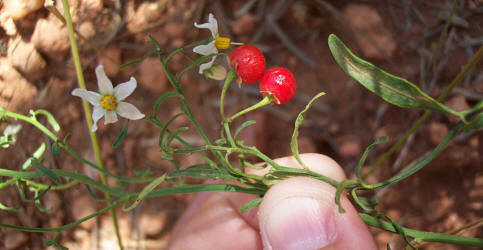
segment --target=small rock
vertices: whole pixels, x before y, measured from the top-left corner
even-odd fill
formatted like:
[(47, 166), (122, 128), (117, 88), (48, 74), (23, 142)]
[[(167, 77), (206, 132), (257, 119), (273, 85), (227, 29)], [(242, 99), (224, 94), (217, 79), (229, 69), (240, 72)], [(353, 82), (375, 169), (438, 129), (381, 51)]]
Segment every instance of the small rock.
[[(456, 95), (452, 97), (447, 101), (445, 103), (447, 106), (455, 110), (456, 111), (461, 111), (471, 108), (463, 95)], [(446, 116), (453, 125), (459, 121), (459, 118), (453, 115), (451, 115), (447, 114)]]
[(26, 233), (18, 231), (7, 231), (4, 240), (4, 245), (5, 249), (16, 249), (20, 247), (26, 243), (28, 239), (28, 237)]
[(41, 51), (47, 54), (54, 53), (59, 53), (67, 51), (70, 47), (67, 29), (61, 22), (52, 20), (43, 19), (39, 19), (36, 24), (31, 40), (35, 47)]
[(100, 64), (104, 65), (104, 70), (107, 76), (112, 77), (113, 77), (117, 75), (119, 71), (119, 67), (121, 64), (121, 57), (122, 51), (120, 47), (114, 46), (110, 46), (105, 49), (104, 49), (100, 60)]
[(58, 211), (56, 210), (59, 209), (61, 207), (62, 203), (61, 199), (57, 193), (53, 191), (50, 191), (42, 198), (44, 207), (48, 212), (49, 215), (56, 214), (57, 214)]
[(391, 240), (393, 236), (393, 234), (389, 232), (379, 232), (375, 237), (375, 239), (379, 246), (381, 246), (385, 247)]
[(351, 140), (343, 142), (340, 148), (340, 152), (342, 156), (347, 157), (357, 157), (361, 155), (362, 150), (361, 146), (359, 142), (355, 140)]
[(18, 20), (21, 19), (30, 13), (42, 7), (44, 0), (5, 0), (3, 1), (5, 9), (5, 10), (14, 20)]
[(300, 137), (298, 140), (298, 148), (300, 153), (313, 153), (317, 152), (317, 149), (314, 142), (313, 142), (312, 138), (311, 138), (307, 136), (303, 136), (305, 137)]
[(440, 143), (448, 133), (448, 127), (444, 123), (436, 122), (432, 122), (432, 123), (428, 125), (428, 131), (430, 138), (431, 142), (436, 145)]
[(4, 29), (6, 34), (9, 36), (13, 36), (17, 34), (17, 29), (13, 20), (6, 12), (2, 12), (1, 14), (0, 12), (0, 26)]
[(165, 36), (169, 37), (171, 39), (182, 39), (184, 34), (184, 28), (182, 24), (175, 22), (170, 22), (166, 24), (163, 29), (165, 34)]
[[(36, 87), (25, 79), (17, 70), (13, 68), (11, 64), (5, 59), (0, 57), (0, 78), (0, 100), (6, 98), (6, 104), (2, 103), (1, 106), (6, 109), (12, 111), (20, 111), (24, 110), (32, 105), (35, 101), (38, 91)], [(8, 93), (8, 97), (4, 96), (4, 93)]]
[(344, 8), (343, 12), (346, 17), (359, 28), (363, 32), (356, 32), (354, 33), (365, 57), (373, 59), (383, 59), (387, 56), (391, 57), (396, 49), (396, 44), (389, 29), (385, 27), (383, 19), (378, 13), (378, 12), (366, 5), (360, 4), (348, 4), (348, 6)]
[(78, 30), (81, 35), (88, 39), (92, 38), (96, 33), (95, 28), (92, 22), (90, 21), (85, 21), (80, 24)]
[(252, 33), (255, 30), (256, 26), (256, 16), (249, 13), (247, 13), (231, 23), (231, 27), (235, 35), (243, 35)]
[(102, 10), (103, 6), (103, 0), (83, 0), (82, 2), (81, 0), (82, 7), (91, 12), (98, 12)]
[(16, 68), (32, 81), (39, 80), (43, 76), (46, 66), (46, 62), (32, 44), (24, 42), (21, 37), (17, 37), (9, 42), (8, 49), (8, 60), (12, 66)]
[(144, 213), (142, 214), (139, 220), (139, 228), (148, 236), (154, 236), (160, 233), (164, 227), (166, 223), (166, 219), (167, 217), (165, 213), (161, 213), (159, 212), (154, 214)]
[[(95, 210), (92, 203), (92, 199), (89, 195), (85, 194), (78, 197), (73, 197), (72, 204), (72, 214), (75, 220), (78, 220), (87, 216), (95, 212)], [(80, 224), (79, 226), (87, 230), (89, 230), (94, 225), (94, 221), (95, 220), (91, 219)]]
[(160, 19), (163, 8), (158, 2), (144, 2), (143, 4), (142, 2), (138, 9), (140, 11), (144, 14), (144, 18), (145, 18), (147, 22), (152, 22), (156, 21)]
[(163, 92), (167, 86), (167, 79), (161, 65), (160, 61), (156, 58), (151, 57), (146, 59), (140, 64), (139, 75), (139, 79), (141, 86), (155, 93), (155, 94), (159, 94)]

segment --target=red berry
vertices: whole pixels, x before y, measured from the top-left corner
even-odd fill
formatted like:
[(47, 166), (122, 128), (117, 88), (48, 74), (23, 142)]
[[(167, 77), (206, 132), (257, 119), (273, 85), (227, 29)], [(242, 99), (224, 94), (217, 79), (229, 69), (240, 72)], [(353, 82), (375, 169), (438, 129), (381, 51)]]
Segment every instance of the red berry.
[(254, 46), (250, 45), (241, 45), (243, 46), (236, 47), (230, 54), (229, 58), (231, 67), (235, 70), (238, 76), (237, 83), (243, 83), (248, 84), (253, 83), (261, 79), (265, 71), (265, 57), (259, 49)]
[(267, 95), (272, 95), (274, 98), (273, 104), (283, 104), (289, 101), (294, 97), (296, 90), (296, 81), (292, 73), (288, 70), (284, 68), (280, 67), (275, 67), (268, 70), (264, 75), (260, 83), (260, 91), (264, 97)]

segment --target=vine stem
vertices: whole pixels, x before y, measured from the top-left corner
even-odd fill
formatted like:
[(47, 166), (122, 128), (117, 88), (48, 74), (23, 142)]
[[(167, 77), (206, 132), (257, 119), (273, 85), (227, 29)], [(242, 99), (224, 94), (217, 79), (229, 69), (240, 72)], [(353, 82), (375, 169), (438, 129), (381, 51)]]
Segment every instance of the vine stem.
[[(409, 136), (419, 129), (419, 128), (429, 117), (433, 112), (427, 109), (423, 114), (411, 127), (386, 153), (379, 158), (377, 162), (373, 164), (369, 170), (363, 175), (363, 179), (365, 179), (377, 169), (381, 165), (387, 160), (388, 160), (393, 153), (400, 148), (405, 141), (409, 138)], [(452, 81), (442, 94), (437, 100), (440, 102), (444, 102), (448, 98), (452, 91), (463, 79), (467, 74), (476, 64), (483, 56), (483, 46), (482, 45), (470, 60)]]
[[(66, 20), (72, 54), (75, 66), (76, 73), (79, 87), (85, 89), (86, 87), (78, 50), (78, 48), (74, 30), (70, 13), (70, 8), (67, 0), (62, 0), (65, 19)], [(93, 124), (90, 106), (89, 106), (88, 102), (83, 99), (82, 102), (86, 121), (87, 121), (90, 136), (92, 148), (93, 148), (96, 160), (100, 168), (104, 169), (105, 168), (103, 163), (98, 139), (96, 134), (91, 131), (92, 125)], [(111, 215), (119, 247), (123, 250), (123, 247), (114, 206), (110, 210)], [(107, 185), (107, 178), (105, 174), (101, 173), (100, 175), (101, 181), (103, 185)], [(110, 195), (109, 193), (104, 193), (107, 201), (108, 199), (108, 206), (111, 206)]]
[(232, 116), (225, 119), (224, 118), (224, 122), (230, 123), (231, 122), (235, 119), (247, 113), (262, 107), (272, 103), (274, 99), (272, 98), (275, 98), (271, 95), (267, 95), (259, 102), (239, 112)]
[(220, 114), (223, 122), (224, 121), (225, 121), (224, 102), (226, 96), (227, 90), (228, 90), (230, 85), (233, 80), (237, 75), (235, 71), (236, 70), (230, 69), (225, 80), (222, 90), (220, 98)]

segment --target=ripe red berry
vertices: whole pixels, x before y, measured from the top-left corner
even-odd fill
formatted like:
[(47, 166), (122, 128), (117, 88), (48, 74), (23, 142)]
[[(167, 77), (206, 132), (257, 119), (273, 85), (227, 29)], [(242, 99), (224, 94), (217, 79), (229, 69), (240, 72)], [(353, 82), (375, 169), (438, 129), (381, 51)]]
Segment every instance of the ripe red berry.
[(268, 70), (264, 75), (260, 83), (260, 91), (264, 97), (267, 95), (272, 95), (274, 98), (273, 104), (283, 104), (289, 101), (294, 97), (296, 90), (296, 81), (292, 73), (288, 70), (284, 68), (280, 67), (275, 67)]
[(248, 84), (253, 83), (259, 80), (263, 77), (265, 70), (266, 65), (264, 56), (260, 50), (254, 46), (250, 45), (241, 45), (243, 46), (236, 47), (230, 54), (229, 58), (231, 67), (235, 70), (238, 76), (237, 82), (240, 84), (243, 83)]

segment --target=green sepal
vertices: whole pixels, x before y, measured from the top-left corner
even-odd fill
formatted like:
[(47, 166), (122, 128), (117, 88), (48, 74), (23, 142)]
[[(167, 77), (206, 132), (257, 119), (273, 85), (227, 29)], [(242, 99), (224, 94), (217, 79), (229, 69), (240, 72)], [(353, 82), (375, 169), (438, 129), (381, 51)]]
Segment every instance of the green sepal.
[(124, 140), (127, 134), (128, 128), (128, 126), (129, 120), (127, 120), (120, 134), (114, 142), (112, 146), (114, 147), (112, 148), (117, 148)]

